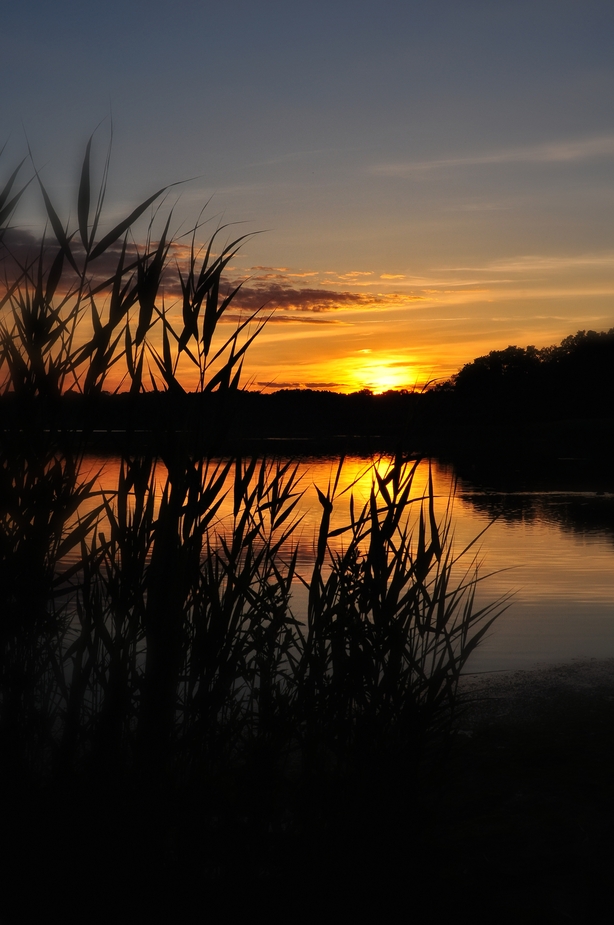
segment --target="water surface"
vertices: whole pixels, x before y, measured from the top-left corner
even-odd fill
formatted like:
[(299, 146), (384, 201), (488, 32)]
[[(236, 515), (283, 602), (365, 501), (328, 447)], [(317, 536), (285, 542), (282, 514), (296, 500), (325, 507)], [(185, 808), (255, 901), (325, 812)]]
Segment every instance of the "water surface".
[[(453, 504), (454, 546), (459, 552), (479, 537), (459, 565), (459, 580), (463, 561), (469, 564), (477, 553), (482, 577), (476, 600), (477, 607), (513, 592), (511, 604), (473, 655), (466, 669), (474, 672), (528, 667), (580, 658), (614, 657), (614, 496), (577, 492), (497, 494), (466, 483), (457, 483)], [(293, 536), (299, 547), (298, 569), (307, 580), (312, 566), (321, 511), (316, 485), (325, 493), (335, 480), (339, 461), (329, 458), (302, 458), (298, 463), (299, 490), (303, 492), (295, 512), (301, 520)], [(338, 481), (333, 514), (333, 527), (348, 523), (350, 494), (357, 509), (368, 500), (373, 477), (371, 459), (355, 456), (346, 458)], [(443, 517), (455, 487), (454, 469), (433, 461), (432, 468), (438, 517)], [(102, 489), (111, 493), (117, 485), (118, 460), (92, 457), (86, 463)], [(417, 499), (427, 491), (429, 463), (421, 463), (414, 484)], [(306, 609), (306, 591), (295, 581), (295, 611), (299, 614)], [(218, 529), (222, 531), (231, 519), (231, 493), (220, 511)], [(164, 469), (159, 468), (159, 484), (163, 483)], [(341, 546), (343, 535), (333, 541)]]

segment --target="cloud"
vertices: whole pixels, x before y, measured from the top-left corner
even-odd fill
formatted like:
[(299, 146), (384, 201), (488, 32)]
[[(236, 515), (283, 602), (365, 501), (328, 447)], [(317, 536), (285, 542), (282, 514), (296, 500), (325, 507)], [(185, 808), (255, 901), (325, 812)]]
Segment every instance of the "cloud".
[(339, 273), (332, 271), (325, 271), (325, 275), (329, 277), (334, 277), (326, 280), (327, 283), (335, 284), (337, 281), (341, 284), (366, 287), (374, 285), (376, 281), (374, 278), (374, 271), (352, 271), (344, 273)]
[[(509, 273), (510, 271), (521, 272), (574, 269), (601, 267), (614, 267), (614, 252), (558, 256), (546, 255), (522, 255), (505, 259), (479, 266), (458, 266), (438, 268), (438, 272), (486, 272), (490, 273), (498, 271)], [(510, 282), (513, 280), (500, 280), (500, 282)]]
[[(318, 276), (316, 270), (285, 274), (279, 271), (286, 268), (265, 267), (260, 275), (249, 278), (226, 278), (222, 280), (221, 297), (225, 296), (238, 286), (239, 290), (221, 320), (234, 323), (245, 319), (238, 312), (252, 313), (262, 309), (272, 313), (272, 323), (344, 324), (344, 321), (314, 317), (341, 310), (359, 310), (383, 308), (402, 308), (425, 299), (424, 293), (349, 291), (346, 286), (363, 287), (365, 278), (373, 277), (373, 271), (353, 271), (339, 276), (340, 289), (331, 288), (337, 280), (327, 280), (327, 286), (301, 286), (300, 281), (306, 277)], [(20, 269), (37, 260), (42, 241), (28, 231), (11, 229), (5, 236), (0, 255), (0, 281), (3, 277), (10, 283), (18, 278)], [(186, 275), (191, 250), (182, 243), (172, 244), (158, 294), (159, 307), (164, 297), (168, 309), (182, 300), (181, 282), (177, 271), (177, 264)], [(120, 239), (86, 269), (91, 288), (102, 287), (113, 279), (119, 263), (123, 244)], [(65, 295), (78, 280), (68, 262), (64, 262), (64, 276), (57, 295)], [(58, 244), (51, 240), (45, 248), (45, 268), (49, 269), (58, 251)], [(136, 262), (138, 249), (132, 243), (126, 251), (125, 268)], [(85, 255), (77, 239), (73, 239), (72, 248), (77, 264), (82, 265)], [(110, 293), (103, 287), (97, 297), (102, 304)], [(125, 272), (124, 283), (128, 282), (133, 271)]]
[[(29, 267), (31, 273), (38, 274), (38, 261), (42, 248), (43, 256), (43, 268), (45, 273), (49, 270), (59, 250), (59, 246), (53, 236), (43, 239), (40, 235), (36, 236), (27, 230), (12, 228), (5, 232), (0, 249), (0, 274), (10, 281), (16, 279), (24, 269)], [(120, 262), (124, 239), (121, 238), (112, 244), (97, 258), (87, 265), (87, 278), (94, 289), (115, 277)], [(172, 243), (163, 280), (162, 290), (172, 296), (181, 294), (180, 282), (176, 270), (175, 260), (181, 264), (185, 264), (190, 252), (184, 245)], [(145, 247), (128, 243), (124, 259), (124, 283), (128, 282), (131, 272), (135, 273), (135, 268), (130, 269), (132, 264), (136, 264), (137, 254), (144, 254)], [(60, 292), (65, 293), (78, 279), (70, 265), (69, 261), (65, 259), (63, 267), (63, 277)], [(84, 263), (85, 253), (79, 239), (74, 237), (69, 245), (78, 267), (82, 267)]]
[(44, 252), (50, 264), (58, 252), (59, 248), (53, 237), (49, 237), (48, 242), (24, 229), (10, 228), (4, 231), (0, 248), (0, 258), (3, 276), (7, 272), (12, 279), (19, 266), (25, 267), (39, 257), (43, 245)]
[[(291, 286), (284, 286), (276, 282), (258, 281), (258, 285), (245, 284), (233, 300), (233, 307), (251, 311), (264, 307), (268, 309), (282, 309), (286, 311), (319, 313), (337, 310), (343, 308), (367, 308), (388, 305), (400, 299), (404, 302), (420, 300), (421, 296), (397, 294), (372, 294), (309, 288), (298, 288)], [(237, 283), (231, 282), (228, 287), (234, 287)]]
[(256, 271), (261, 272), (266, 271), (267, 276), (263, 277), (253, 277), (257, 279), (262, 278), (283, 278), (288, 279), (313, 277), (318, 275), (318, 271), (302, 271), (298, 272), (292, 271), (287, 267), (274, 267), (259, 265), (249, 267), (249, 271)]
[(287, 389), (297, 389), (301, 387), (302, 383), (294, 381), (284, 381), (270, 380), (272, 381), (257, 380), (255, 384), (260, 387), (264, 388)]
[[(294, 324), (323, 325), (346, 325), (349, 323), (337, 318), (328, 318), (305, 316), (298, 313), (291, 315), (281, 315), (274, 313), (267, 319), (267, 324), (285, 324), (289, 323)], [(225, 315), (222, 320), (228, 322), (240, 322), (245, 320), (244, 315)]]
[(489, 212), (509, 210), (517, 207), (518, 203), (494, 201), (490, 202), (478, 201), (473, 202), (457, 203), (449, 203), (440, 208), (445, 212)]
[(336, 389), (340, 387), (340, 383), (336, 382), (316, 381), (309, 381), (305, 383), (306, 388), (317, 389), (321, 389), (332, 390)]
[(357, 278), (373, 275), (373, 271), (352, 271), (342, 274), (338, 274), (338, 278), (344, 280), (353, 280)]
[(273, 273), (269, 273), (264, 275), (256, 276), (251, 278), (253, 281), (260, 282), (260, 281), (265, 282), (272, 279), (279, 280), (286, 280), (289, 278), (285, 274)]
[(370, 171), (380, 176), (401, 177), (408, 176), (415, 172), (450, 168), (512, 163), (570, 163), (598, 158), (614, 156), (614, 135), (593, 138), (571, 141), (566, 141), (511, 148), (487, 154), (479, 154), (463, 157), (379, 164), (373, 166)]
[[(30, 273), (38, 274), (38, 262), (42, 249), (44, 272), (48, 271), (59, 251), (59, 246), (52, 235), (45, 239), (26, 230), (11, 228), (5, 232), (0, 249), (0, 273), (10, 281), (16, 280), (24, 270), (30, 268)], [(102, 255), (89, 265), (87, 275), (94, 287), (103, 283), (115, 274), (122, 249), (121, 239), (109, 247)], [(66, 259), (63, 268), (63, 293), (76, 281), (77, 277)], [(84, 251), (78, 239), (72, 239), (71, 249), (78, 266), (83, 264)], [(136, 247), (129, 245), (126, 250), (125, 267), (136, 260)]]
[(255, 384), (263, 388), (276, 389), (274, 390), (288, 389), (292, 390), (305, 388), (323, 390), (337, 390), (343, 388), (343, 384), (336, 382), (314, 381), (307, 382), (297, 381), (281, 381), (274, 380), (270, 381), (257, 381)]

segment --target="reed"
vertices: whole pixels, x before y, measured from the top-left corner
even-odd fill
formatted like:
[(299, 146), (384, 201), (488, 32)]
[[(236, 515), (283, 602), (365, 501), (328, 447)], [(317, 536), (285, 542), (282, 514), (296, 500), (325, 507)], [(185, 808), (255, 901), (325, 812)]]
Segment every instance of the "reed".
[[(480, 577), (472, 550), (453, 553), (451, 505), (438, 521), (431, 478), (425, 497), (414, 490), (418, 461), (398, 455), (385, 466), (373, 465), (371, 498), (359, 511), (349, 490), (346, 526), (330, 528), (342, 466), (327, 493), (319, 492), (322, 512), (313, 574), (297, 576), (297, 505), (302, 491), (296, 465), (241, 458), (219, 461), (194, 454), (172, 416), (161, 422), (150, 452), (133, 453), (127, 434), (115, 492), (101, 494), (94, 479), (81, 476), (89, 437), (62, 425), (61, 406), (67, 391), (77, 392), (93, 410), (111, 372), (137, 396), (148, 387), (174, 394), (183, 393), (180, 371), (186, 363), (194, 369), (199, 393), (216, 392), (222, 409), (239, 386), (243, 358), (264, 324), (256, 312), (223, 337), (219, 328), (238, 290), (226, 292), (222, 274), (246, 236), (216, 247), (222, 228), (200, 250), (194, 228), (184, 266), (173, 263), (169, 214), (156, 235), (156, 210), (143, 247), (130, 244), (131, 228), (166, 192), (160, 189), (102, 235), (109, 158), (93, 198), (89, 139), (77, 194), (76, 228), (63, 224), (39, 175), (34, 171), (52, 235), (24, 257), (11, 250), (10, 218), (23, 190), (10, 197), (19, 172), (12, 173), (0, 196), (5, 283), (0, 328), (0, 377), (5, 423), (0, 451), (3, 505), (0, 516), (2, 732), (13, 772), (62, 776), (90, 767), (138, 774), (145, 781), (213, 779), (246, 768), (315, 780), (327, 776), (365, 780), (382, 759), (400, 766), (414, 760), (454, 711), (459, 674), (505, 602), (474, 609), (474, 595)], [(174, 276), (182, 307), (179, 326), (159, 292)], [(310, 590), (306, 622), (293, 612), (293, 584), (301, 579)], [(213, 439), (221, 423), (218, 417), (191, 422)], [(218, 515), (225, 499), (232, 500), (232, 523), (222, 524)]]
[[(476, 609), (473, 603), (480, 578), (474, 543), (455, 554), (452, 531), (452, 497), (441, 521), (436, 518), (434, 490), (430, 469), (426, 496), (413, 489), (419, 461), (398, 453), (394, 459), (372, 466), (373, 481), (369, 499), (361, 510), (356, 510), (350, 494), (348, 525), (331, 531), (329, 526), (340, 473), (326, 494), (318, 492), (323, 511), (315, 566), (309, 588), (309, 621), (299, 673), (302, 705), (305, 710), (305, 753), (313, 758), (323, 754), (337, 767), (369, 773), (387, 763), (406, 768), (434, 735), (449, 725), (456, 707), (458, 681), (466, 661), (506, 604), (501, 600)], [(341, 552), (330, 546), (331, 537), (346, 538)]]

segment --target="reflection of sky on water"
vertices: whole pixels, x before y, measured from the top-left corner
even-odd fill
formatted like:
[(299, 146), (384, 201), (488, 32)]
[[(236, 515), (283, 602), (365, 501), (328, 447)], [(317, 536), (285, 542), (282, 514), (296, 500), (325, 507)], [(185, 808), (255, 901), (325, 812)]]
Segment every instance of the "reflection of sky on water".
[(516, 590), (513, 607), (502, 616), (494, 632), (473, 659), (472, 670), (505, 667), (524, 667), (540, 661), (551, 662), (580, 657), (614, 657), (614, 498), (610, 495), (576, 492), (499, 494), (480, 492), (465, 486), (460, 489), (459, 516), (469, 522), (484, 522), (496, 515), (497, 519), (483, 539), (489, 567), (509, 569), (489, 581), (489, 588), (512, 587)]
[[(514, 590), (513, 605), (500, 618), (473, 657), (467, 669), (477, 671), (530, 666), (542, 661), (556, 662), (577, 657), (614, 657), (614, 499), (610, 496), (571, 494), (532, 494), (509, 496), (482, 493), (460, 485), (454, 503), (454, 545), (459, 552), (486, 528), (478, 544), (483, 574), (491, 575), (479, 587), (477, 599), (484, 603)], [(329, 459), (301, 459), (298, 472), (303, 495), (297, 507), (297, 516), (303, 517), (293, 537), (299, 548), (298, 562), (300, 574), (309, 577), (321, 512), (315, 485), (326, 494), (327, 486), (335, 481), (337, 461)], [(372, 481), (369, 459), (349, 456), (345, 461), (337, 488), (332, 524), (333, 529), (349, 523), (349, 500), (352, 493), (357, 511), (368, 500)], [(454, 478), (453, 469), (436, 464), (432, 467), (439, 516), (444, 516)], [(107, 492), (116, 489), (119, 463), (111, 459), (92, 459), (87, 462), (92, 474), (101, 469), (100, 484)], [(414, 483), (416, 498), (425, 493), (428, 482), (428, 464), (420, 464)], [(219, 530), (231, 523), (231, 494), (220, 510)], [(306, 592), (296, 581), (295, 610), (300, 613), (306, 606)], [(164, 469), (159, 467), (159, 484), (163, 483)], [(342, 545), (342, 535), (333, 542)]]

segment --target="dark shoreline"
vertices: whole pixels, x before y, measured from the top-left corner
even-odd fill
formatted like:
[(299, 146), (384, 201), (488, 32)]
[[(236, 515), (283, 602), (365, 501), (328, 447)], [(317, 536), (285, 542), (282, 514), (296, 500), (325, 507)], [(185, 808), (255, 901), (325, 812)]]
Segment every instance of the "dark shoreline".
[[(33, 792), (17, 798), (16, 839), (5, 841), (5, 884), (2, 925), (21, 925), (49, 915), (66, 923), (139, 923), (153, 916), (186, 925), (202, 920), (222, 922), (244, 914), (291, 914), (298, 921), (376, 914), (385, 919), (398, 914), (399, 905), (411, 901), (412, 912), (441, 922), (469, 903), (472, 922), (528, 923), (572, 922), (609, 923), (612, 910), (607, 908), (614, 854), (614, 737), (614, 660), (591, 659), (523, 671), (468, 675), (463, 679), (461, 703), (473, 700), (459, 716), (444, 756), (404, 783), (389, 780), (340, 811), (333, 799), (327, 829), (293, 833), (280, 816), (272, 818), (266, 835), (247, 821), (224, 831), (200, 827), (198, 809), (186, 795), (173, 798), (154, 816), (145, 795), (110, 782), (65, 789), (55, 804)], [(66, 905), (56, 905), (53, 886), (68, 875), (71, 884)]]
[(478, 405), (464, 406), (453, 392), (362, 394), (345, 395), (307, 390), (266, 394), (239, 391), (223, 394), (179, 394), (161, 393), (100, 395), (90, 399), (70, 394), (55, 401), (18, 402), (13, 394), (0, 397), (0, 441), (19, 448), (29, 420), (43, 420), (61, 445), (101, 454), (164, 454), (176, 443), (195, 455), (226, 456), (272, 455), (297, 457), (350, 454), (369, 456), (400, 451), (406, 454), (432, 457), (453, 464), (461, 479), (495, 490), (559, 489), (614, 490), (614, 472), (611, 465), (611, 447), (614, 443), (614, 417), (588, 405), (584, 413), (565, 405), (545, 417), (539, 410), (528, 408), (514, 414), (487, 412)]

